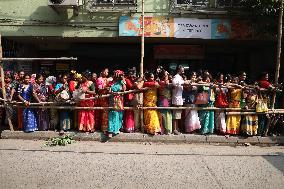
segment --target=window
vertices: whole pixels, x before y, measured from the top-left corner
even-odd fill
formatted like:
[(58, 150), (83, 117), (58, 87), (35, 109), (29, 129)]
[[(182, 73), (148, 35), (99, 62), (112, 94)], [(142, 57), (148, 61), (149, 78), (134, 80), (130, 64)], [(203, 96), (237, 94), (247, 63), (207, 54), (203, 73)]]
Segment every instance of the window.
[(176, 4), (179, 5), (185, 5), (195, 7), (204, 7), (208, 6), (210, 0), (176, 0)]
[(116, 0), (116, 3), (119, 4), (134, 4), (137, 2), (134, 0)]
[(99, 4), (112, 4), (112, 0), (96, 0), (96, 3)]
[(242, 6), (242, 1), (244, 0), (216, 0), (216, 3), (217, 7), (238, 7)]
[(137, 0), (90, 0), (88, 1), (87, 2), (87, 10), (90, 12), (106, 12), (127, 11), (136, 12), (137, 10)]
[(131, 5), (136, 4), (136, 0), (92, 0), (93, 5), (94, 4), (101, 5), (105, 4), (114, 5)]

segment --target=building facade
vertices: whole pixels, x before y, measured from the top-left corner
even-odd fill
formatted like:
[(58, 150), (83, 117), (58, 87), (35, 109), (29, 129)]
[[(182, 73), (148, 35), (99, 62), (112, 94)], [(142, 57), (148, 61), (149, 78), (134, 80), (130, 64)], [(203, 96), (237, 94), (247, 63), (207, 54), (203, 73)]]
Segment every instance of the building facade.
[[(6, 64), (7, 69), (23, 68), (32, 72), (43, 70), (53, 72), (64, 72), (74, 68), (80, 71), (87, 69), (97, 72), (104, 67), (118, 68), (139, 67), (140, 60), (141, 10), (142, 0), (24, 0), (0, 1), (0, 32), (4, 40), (4, 56), (33, 57), (52, 57), (65, 56), (79, 57), (77, 62), (43, 62)], [(240, 1), (234, 0), (146, 0), (145, 5), (145, 70), (150, 70), (159, 64), (173, 71), (177, 64), (183, 64), (191, 70), (208, 69), (214, 72), (235, 73), (245, 69), (254, 79), (262, 71), (274, 72), (274, 67), (276, 60), (276, 39), (274, 34), (266, 29), (274, 27), (269, 22), (253, 17), (241, 7)]]

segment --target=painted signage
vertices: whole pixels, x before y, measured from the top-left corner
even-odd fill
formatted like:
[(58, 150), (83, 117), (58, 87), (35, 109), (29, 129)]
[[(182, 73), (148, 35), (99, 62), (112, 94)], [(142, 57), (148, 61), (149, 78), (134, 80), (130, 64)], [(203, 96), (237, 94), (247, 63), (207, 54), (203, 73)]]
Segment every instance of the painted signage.
[(203, 59), (204, 57), (204, 50), (203, 46), (199, 45), (158, 45), (154, 47), (154, 58), (157, 59)]
[(196, 38), (207, 39), (211, 39), (211, 20), (209, 19), (200, 19), (180, 18), (174, 18), (174, 37), (177, 38)]
[(212, 19), (211, 22), (211, 39), (228, 39), (230, 38), (231, 28), (231, 24), (229, 20), (221, 19)]
[[(186, 38), (213, 39), (253, 39), (253, 29), (252, 22), (245, 20), (239, 20), (217, 19), (207, 19), (185, 18), (178, 18), (156, 17), (145, 17), (144, 24), (145, 22), (145, 32), (144, 30), (145, 37), (163, 37)], [(119, 36), (141, 36), (141, 22), (142, 22), (140, 17), (136, 17), (122, 16), (119, 21)]]
[[(174, 18), (158, 17), (145, 17), (144, 20), (144, 25), (145, 29), (144, 33), (145, 37), (173, 37), (174, 32), (173, 19)], [(141, 36), (142, 34), (141, 24), (142, 22), (141, 18), (137, 17), (121, 16), (119, 22), (119, 36)]]

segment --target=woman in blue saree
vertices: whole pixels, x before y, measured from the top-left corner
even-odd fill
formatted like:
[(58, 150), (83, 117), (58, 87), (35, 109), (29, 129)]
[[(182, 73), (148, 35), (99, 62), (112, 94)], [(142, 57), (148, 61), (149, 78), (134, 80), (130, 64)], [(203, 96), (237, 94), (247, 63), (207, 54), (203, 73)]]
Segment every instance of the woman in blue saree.
[[(198, 112), (200, 120), (201, 126), (200, 133), (203, 134), (212, 134), (214, 131), (214, 111), (204, 110), (202, 110)], [(202, 86), (202, 87), (201, 91), (207, 93), (208, 95), (208, 103), (206, 104), (201, 104), (200, 107), (214, 107), (214, 103), (215, 99), (214, 96), (214, 92), (213, 88), (205, 86)], [(210, 73), (206, 72), (203, 75), (203, 82), (200, 83), (206, 84), (210, 83), (211, 79), (212, 78)]]
[(119, 134), (119, 130), (122, 128), (123, 116), (123, 108), (124, 110), (123, 103), (123, 96), (121, 95), (115, 94), (118, 92), (125, 91), (126, 89), (126, 84), (123, 71), (117, 70), (116, 69), (114, 76), (114, 81), (110, 88), (112, 94), (113, 94), (110, 98), (110, 106), (111, 106), (115, 109), (110, 110), (108, 114), (109, 119), (108, 122), (108, 137), (112, 137), (114, 135)]
[[(44, 76), (41, 74), (37, 74), (35, 80), (36, 80), (34, 84), (33, 83), (33, 88), (34, 92), (38, 98), (38, 103), (45, 102), (47, 102), (48, 96), (48, 89), (46, 85), (45, 86)], [(34, 111), (37, 113), (38, 128), (41, 132), (42, 131), (48, 130), (50, 127), (50, 118), (49, 109), (38, 109)]]
[[(30, 76), (26, 74), (24, 78), (24, 79), (23, 83), (20, 84), (18, 88), (18, 98), (24, 103), (26, 107), (28, 107), (31, 101), (32, 97), (32, 96), (37, 99), (37, 97), (34, 93), (33, 89), (33, 85), (30, 82)], [(34, 110), (29, 108), (24, 108), (23, 111), (22, 117), (23, 125), (23, 131), (26, 132), (33, 132), (37, 130), (38, 130), (36, 117), (35, 114)]]
[[(57, 84), (55, 87), (55, 93), (57, 97), (61, 97), (59, 98), (62, 103), (67, 101), (70, 97), (69, 90), (69, 86), (67, 80), (67, 75), (63, 74), (61, 77), (61, 83), (57, 83)], [(67, 110), (61, 110), (59, 111), (60, 123), (60, 129), (59, 134), (64, 134), (64, 131), (70, 130), (71, 124), (70, 112)]]

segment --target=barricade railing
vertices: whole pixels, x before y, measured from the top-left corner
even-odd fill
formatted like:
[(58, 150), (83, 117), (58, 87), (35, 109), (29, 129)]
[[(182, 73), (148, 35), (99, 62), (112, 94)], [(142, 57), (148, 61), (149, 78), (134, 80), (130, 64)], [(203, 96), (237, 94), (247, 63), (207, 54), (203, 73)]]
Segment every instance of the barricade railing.
[[(153, 107), (139, 106), (135, 107), (131, 106), (127, 106), (122, 109), (123, 110), (138, 110), (136, 109), (145, 110), (186, 110), (207, 111), (215, 111), (219, 112), (222, 111), (226, 113), (228, 115), (236, 115), (241, 114), (243, 115), (248, 114), (246, 115), (255, 114), (284, 114), (284, 109), (269, 109), (268, 111), (264, 112), (256, 112), (256, 109), (252, 109), (232, 108), (228, 108), (206, 107), (189, 107), (185, 106), (179, 107)], [(113, 107), (98, 107), (100, 106), (88, 107), (76, 106), (76, 102), (66, 102), (62, 103), (58, 102), (34, 103), (30, 103), (30, 105), (29, 106), (25, 106), (23, 102), (7, 102), (6, 104), (1, 106), (2, 107), (8, 106), (24, 108), (41, 109), (49, 109), (70, 110), (106, 110), (104, 109), (113, 110), (119, 110)], [(4, 100), (0, 98), (0, 102)]]
[[(123, 95), (131, 93), (140, 93), (151, 88), (145, 87), (146, 88), (125, 91), (123, 92), (117, 92), (109, 94), (101, 95), (97, 95), (93, 97), (81, 99), (73, 100), (69, 100), (65, 102), (47, 102), (33, 103), (29, 103), (29, 106), (25, 106), (23, 102), (11, 101), (6, 100), (0, 97), (0, 101), (4, 102), (5, 105), (0, 105), (0, 107), (10, 106), (22, 108), (45, 109), (71, 110), (95, 110), (116, 109), (113, 107), (88, 107), (76, 106), (80, 101), (89, 100), (93, 100), (103, 98), (107, 98), (113, 95)], [(265, 114), (284, 114), (284, 109), (270, 109), (265, 112), (258, 112), (254, 109), (230, 108), (205, 107), (189, 107), (185, 106), (181, 107), (148, 107), (142, 105), (135, 107), (125, 107), (122, 109), (129, 110), (145, 110), (149, 109), (164, 110), (180, 110), (213, 111), (222, 111), (226, 113), (226, 115), (244, 115)], [(212, 86), (214, 83), (209, 84), (203, 83), (192, 83), (191, 86)], [(237, 84), (227, 84), (221, 86), (226, 87), (229, 87), (237, 88), (244, 87)], [(267, 89), (261, 89), (263, 91), (267, 91)], [(247, 86), (251, 88), (256, 86)]]
[[(266, 114), (264, 115), (271, 114), (275, 115), (278, 114), (284, 114), (284, 109), (269, 109), (268, 111), (264, 112), (256, 112), (256, 109), (252, 109), (232, 108), (227, 108), (205, 107), (189, 107), (185, 106), (179, 107), (146, 107), (142, 105), (142, 106), (129, 107), (125, 107), (122, 109), (118, 109), (120, 110), (118, 111), (129, 110), (136, 110), (140, 112), (139, 114), (140, 116), (139, 120), (142, 133), (143, 131), (144, 133), (144, 124), (143, 115), (142, 115), (144, 110), (158, 110), (156, 111), (163, 110), (187, 110), (206, 111), (224, 112), (227, 116), (231, 116), (235, 115), (236, 116), (255, 115)], [(67, 104), (55, 102), (37, 103), (32, 103), (28, 106), (25, 106), (23, 102), (5, 102), (5, 104), (0, 106), (1, 108), (5, 108), (7, 106), (11, 106), (16, 109), (20, 110), (21, 109), (29, 108), (36, 109), (47, 109), (66, 110), (75, 111), (86, 110), (119, 110), (117, 109), (113, 107), (82, 107), (77, 105), (76, 102), (68, 102)], [(9, 129), (14, 130), (12, 125), (12, 128), (11, 125)]]

